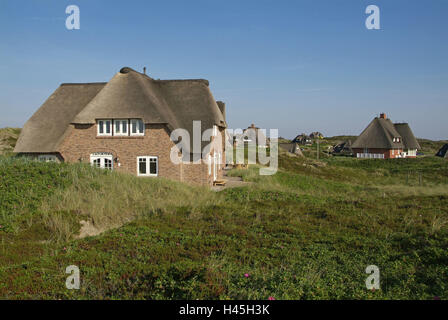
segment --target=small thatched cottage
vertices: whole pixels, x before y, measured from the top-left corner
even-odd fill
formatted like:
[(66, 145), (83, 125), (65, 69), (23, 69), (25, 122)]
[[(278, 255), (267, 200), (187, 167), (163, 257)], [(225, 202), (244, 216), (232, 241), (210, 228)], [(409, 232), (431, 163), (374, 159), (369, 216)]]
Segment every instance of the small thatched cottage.
[(279, 142), (278, 147), (292, 154), (294, 154), (298, 156), (304, 156), (300, 147), (297, 143), (280, 143)]
[(293, 143), (297, 143), (303, 145), (312, 145), (312, 140), (309, 136), (304, 133), (301, 134), (295, 137), (292, 141)]
[(233, 137), (233, 145), (236, 146), (242, 146), (245, 144), (251, 144), (251, 143), (259, 147), (267, 147), (269, 143), (269, 137), (268, 139), (263, 131), (263, 130), (253, 124), (244, 130), (242, 134), (235, 134)]
[(392, 121), (385, 116), (387, 115), (383, 113), (378, 117), (374, 118), (371, 122), (355, 141), (352, 145), (353, 154), (358, 158), (378, 158), (382, 159), (397, 158), (416, 157), (417, 150), (421, 148), (411, 129), (407, 123), (392, 123)]
[[(224, 141), (221, 148), (214, 148), (204, 157), (201, 150), (185, 147), (190, 159), (199, 159), (198, 163), (173, 162), (170, 153), (172, 149), (179, 141), (171, 140), (170, 135), (173, 130), (180, 128), (185, 129), (190, 135), (191, 146), (193, 136), (193, 121), (201, 121), (201, 133), (208, 129), (213, 130), (212, 141), (219, 131), (224, 140), (226, 124), (224, 103), (215, 101), (209, 87), (208, 81), (200, 79), (188, 80), (155, 80), (145, 74), (126, 67), (121, 69), (108, 83), (94, 83), (62, 84), (25, 124), (14, 151), (19, 154), (45, 161), (88, 162), (96, 167), (126, 172), (143, 177), (161, 177), (203, 185), (211, 185), (222, 176), (222, 167), (224, 163)], [(211, 142), (201, 142), (203, 146)]]
[(310, 133), (309, 137), (312, 139), (323, 139), (324, 137), (324, 135), (320, 132), (317, 131), (315, 132)]

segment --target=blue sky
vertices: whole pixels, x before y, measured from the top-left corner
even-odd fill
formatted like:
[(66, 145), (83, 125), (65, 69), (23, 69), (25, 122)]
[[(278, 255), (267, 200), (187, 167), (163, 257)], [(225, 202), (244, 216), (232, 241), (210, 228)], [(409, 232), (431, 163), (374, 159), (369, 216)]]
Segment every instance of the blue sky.
[[(150, 76), (161, 79), (198, 78), (208, 79), (215, 98), (227, 102), (227, 120), (231, 128), (244, 128), (253, 123), (262, 128), (278, 128), (281, 136), (291, 138), (302, 132), (321, 131), (327, 135), (359, 134), (375, 115), (385, 111), (393, 121), (407, 121), (418, 138), (448, 139), (448, 6), (448, 0), (405, 1), (401, 0), (376, 1), (348, 0), (271, 1), (263, 0), (216, 1), (210, 0), (169, 1), (37, 0), (0, 0), (0, 127), (22, 125), (62, 82), (106, 82), (125, 65), (140, 71), (146, 65)], [(381, 30), (367, 30), (365, 26), (365, 9), (370, 4), (376, 4), (381, 10)], [(66, 7), (72, 3), (80, 7), (81, 29), (69, 31), (65, 28)]]

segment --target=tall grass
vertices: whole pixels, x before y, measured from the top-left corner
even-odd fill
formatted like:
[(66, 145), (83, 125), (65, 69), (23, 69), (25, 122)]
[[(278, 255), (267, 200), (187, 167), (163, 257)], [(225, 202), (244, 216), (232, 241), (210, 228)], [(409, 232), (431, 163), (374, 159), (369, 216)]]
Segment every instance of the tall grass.
[(79, 230), (79, 224), (81, 220), (87, 221), (100, 231), (114, 228), (143, 215), (166, 214), (180, 207), (188, 208), (190, 213), (199, 213), (202, 206), (219, 205), (221, 198), (208, 188), (192, 186), (160, 178), (140, 178), (127, 174), (98, 169), (85, 164), (68, 164), (44, 163), (18, 158), (8, 158), (2, 157), (0, 161), (0, 186), (2, 203), (0, 207), (0, 224), (6, 225), (16, 233), (21, 229), (27, 228), (36, 223), (43, 223), (45, 228), (50, 232), (52, 239), (65, 240), (72, 238)]
[(104, 230), (117, 227), (138, 217), (156, 214), (168, 214), (179, 207), (188, 207), (191, 212), (199, 212), (202, 206), (218, 205), (220, 200), (212, 191), (204, 187), (195, 187), (171, 181), (161, 178), (139, 178), (126, 174), (95, 169), (88, 166), (73, 166), (71, 173), (73, 183), (68, 188), (57, 190), (47, 201), (43, 203), (41, 208), (46, 217), (47, 224), (55, 230), (68, 230), (68, 221), (61, 218), (56, 212), (75, 212), (82, 219), (88, 219), (97, 229)]

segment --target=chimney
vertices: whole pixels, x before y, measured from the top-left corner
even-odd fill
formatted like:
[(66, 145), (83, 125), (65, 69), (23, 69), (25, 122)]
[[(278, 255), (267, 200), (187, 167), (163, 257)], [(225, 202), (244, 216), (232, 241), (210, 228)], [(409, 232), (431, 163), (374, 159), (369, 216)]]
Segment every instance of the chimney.
[(226, 120), (225, 103), (221, 101), (216, 101), (217, 104), (224, 118), (224, 120)]
[(255, 128), (255, 125), (253, 124), (251, 124), (251, 128)]
[(381, 113), (380, 116), (381, 119), (387, 119), (387, 117), (385, 113)]
[(146, 76), (146, 67), (143, 68), (143, 72)]

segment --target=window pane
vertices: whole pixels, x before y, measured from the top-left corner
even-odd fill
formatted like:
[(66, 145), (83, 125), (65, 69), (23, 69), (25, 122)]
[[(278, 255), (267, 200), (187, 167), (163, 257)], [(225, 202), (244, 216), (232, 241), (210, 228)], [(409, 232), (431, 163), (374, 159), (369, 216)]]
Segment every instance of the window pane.
[(147, 171), (145, 170), (147, 169), (146, 166), (146, 158), (140, 158), (139, 161), (139, 174), (146, 174)]
[(138, 132), (141, 133), (143, 133), (143, 122), (142, 120), (138, 120), (138, 124), (139, 128)]
[(127, 120), (124, 120), (122, 123), (122, 133), (127, 134), (127, 124), (128, 126)]
[(99, 127), (99, 133), (102, 134), (104, 133), (104, 129), (103, 125), (104, 125), (103, 121), (99, 121), (98, 125)]
[(104, 167), (107, 169), (112, 169), (112, 160), (108, 159), (104, 159)]
[(120, 121), (114, 121), (115, 125), (115, 133), (121, 133), (120, 126)]
[(150, 161), (150, 174), (155, 174), (153, 175), (157, 174), (157, 159), (153, 158), (151, 158)]
[(105, 121), (106, 127), (106, 133), (109, 134), (111, 133), (111, 121)]
[(137, 133), (136, 129), (137, 130), (136, 122), (137, 121), (133, 120), (131, 122), (131, 127), (132, 133)]

